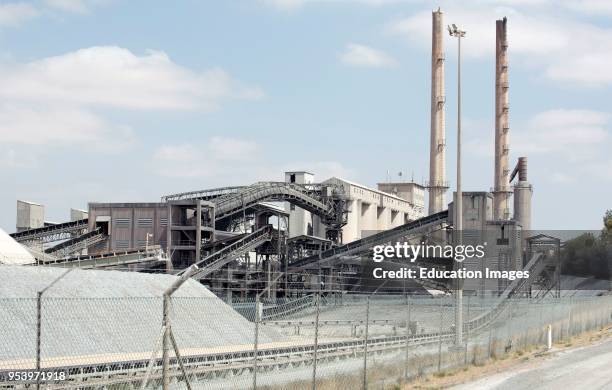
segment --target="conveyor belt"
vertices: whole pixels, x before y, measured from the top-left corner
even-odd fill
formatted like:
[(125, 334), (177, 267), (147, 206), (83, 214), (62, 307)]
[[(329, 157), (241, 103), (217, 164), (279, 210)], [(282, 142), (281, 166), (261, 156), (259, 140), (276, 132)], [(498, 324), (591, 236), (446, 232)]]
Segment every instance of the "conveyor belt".
[(313, 264), (326, 262), (341, 256), (347, 256), (356, 254), (371, 250), (374, 246), (379, 245), (397, 240), (408, 235), (415, 234), (422, 232), (446, 221), (448, 216), (448, 211), (446, 210), (441, 212), (427, 216), (392, 229), (381, 232), (356, 241), (321, 252), (320, 254), (300, 259), (289, 265), (290, 269), (303, 269), (309, 265)]
[(78, 220), (39, 228), (26, 230), (24, 231), (10, 234), (10, 236), (18, 242), (22, 243), (30, 241), (41, 240), (44, 242), (50, 242), (68, 239), (73, 237), (75, 233), (79, 235), (86, 231), (88, 224), (88, 219)]
[(83, 250), (98, 243), (105, 241), (109, 237), (102, 232), (100, 228), (73, 238), (65, 241), (52, 247), (45, 249), (45, 253), (54, 255), (57, 257), (63, 257)]
[[(272, 238), (272, 225), (267, 225), (251, 233), (246, 235), (224, 248), (195, 263), (200, 267), (200, 271), (191, 277), (198, 279), (202, 278), (220, 268), (239, 257), (259, 246)], [(182, 270), (179, 275), (183, 274), (187, 270)]]

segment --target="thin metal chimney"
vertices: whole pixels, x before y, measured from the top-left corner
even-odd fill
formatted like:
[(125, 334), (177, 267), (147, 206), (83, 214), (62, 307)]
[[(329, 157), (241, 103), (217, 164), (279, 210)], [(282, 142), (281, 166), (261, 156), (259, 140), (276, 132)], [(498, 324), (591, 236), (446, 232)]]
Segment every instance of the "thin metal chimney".
[(512, 193), (509, 181), (509, 142), (508, 138), (509, 128), (508, 58), (507, 53), (508, 44), (507, 37), (507, 18), (496, 21), (496, 58), (495, 87), (495, 162), (493, 200), (493, 205), (494, 219), (498, 220), (502, 219), (505, 220), (510, 218), (509, 199)]
[(438, 7), (438, 10), (432, 12), (432, 52), (431, 65), (432, 69), (431, 76), (431, 114), (430, 157), (430, 176), (428, 185), (429, 193), (429, 215), (441, 211), (445, 208), (445, 193), (448, 189), (448, 185), (445, 179), (445, 150), (446, 146), (445, 135), (445, 108), (444, 55), (443, 36), (443, 14)]

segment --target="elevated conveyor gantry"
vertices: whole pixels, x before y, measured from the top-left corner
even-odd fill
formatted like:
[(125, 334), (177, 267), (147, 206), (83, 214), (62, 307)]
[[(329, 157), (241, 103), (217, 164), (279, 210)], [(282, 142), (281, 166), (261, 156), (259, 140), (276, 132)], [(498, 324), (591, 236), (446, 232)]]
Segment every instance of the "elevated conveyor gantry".
[(260, 182), (244, 187), (232, 187), (220, 188), (212, 190), (196, 191), (164, 196), (162, 200), (167, 201), (183, 199), (200, 199), (212, 201), (215, 205), (215, 218), (217, 222), (236, 215), (258, 203), (267, 201), (278, 202), (289, 202), (320, 217), (322, 222), (326, 227), (328, 238), (335, 241), (339, 241), (341, 229), (346, 223), (347, 212), (346, 207), (346, 198), (342, 187), (334, 184), (300, 184), (281, 182)]

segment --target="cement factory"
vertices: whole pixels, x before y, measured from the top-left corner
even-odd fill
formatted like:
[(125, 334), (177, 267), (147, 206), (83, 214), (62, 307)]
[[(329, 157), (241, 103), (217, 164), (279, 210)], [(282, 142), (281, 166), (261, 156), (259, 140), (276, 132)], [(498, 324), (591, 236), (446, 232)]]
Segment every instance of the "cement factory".
[[(17, 199), (16, 232), (7, 234), (0, 230), (0, 312), (7, 314), (0, 317), (0, 387), (13, 389), (40, 388), (41, 382), (16, 384), (6, 380), (6, 370), (58, 370), (70, 376), (69, 380), (45, 383), (44, 389), (173, 388), (262, 388), (330, 388), (395, 388), (406, 381), (448, 368), (482, 364), (517, 348), (562, 341), (611, 322), (612, 300), (575, 297), (561, 301), (561, 239), (531, 231), (532, 184), (528, 181), (528, 157), (510, 161), (508, 19), (495, 20), (495, 117), (491, 188), (478, 191), (462, 191), (458, 163), (456, 191), (451, 193), (446, 159), (445, 16), (439, 9), (432, 12), (430, 152), (428, 181), (386, 180), (373, 188), (338, 177), (320, 177), (308, 170), (284, 172), (284, 180), (164, 194), (155, 202), (90, 202), (85, 210), (71, 208), (69, 221), (54, 224), (45, 219), (45, 205)], [(402, 243), (431, 247), (469, 245), (480, 247), (484, 256), (461, 259), (432, 252), (412, 262), (392, 256), (373, 262), (377, 247)], [(416, 268), (432, 270), (434, 276), (377, 280), (372, 269), (376, 266), (390, 272)], [(436, 271), (503, 275), (525, 272), (529, 278), (446, 278)], [(460, 39), (466, 34), (452, 24), (447, 33)], [(603, 281), (602, 295), (609, 294), (608, 281)], [(400, 380), (389, 384), (385, 375)]]
[[(319, 178), (307, 171), (285, 172), (284, 182), (267, 182), (165, 195), (156, 203), (89, 203), (87, 210), (70, 210), (70, 222), (46, 223), (43, 205), (17, 200), (17, 231), (9, 236), (26, 247), (31, 256), (19, 262), (56, 267), (76, 267), (84, 269), (116, 269), (139, 272), (180, 274), (194, 263), (201, 269), (194, 277), (220, 297), (231, 301), (232, 297), (250, 297), (265, 289), (269, 297), (297, 297), (316, 291), (334, 293), (367, 291), (373, 287), (364, 272), (374, 245), (403, 240), (414, 242), (452, 242), (455, 222), (462, 218), (463, 242), (488, 242), (486, 258), (478, 261), (467, 261), (463, 266), (473, 269), (520, 270), (530, 266), (533, 275), (528, 284), (546, 293), (558, 294), (559, 272), (558, 259), (549, 257), (534, 264), (530, 262), (542, 248), (555, 243), (552, 237), (530, 237), (532, 187), (527, 178), (527, 157), (520, 157), (512, 172), (509, 157), (509, 96), (507, 19), (496, 20), (495, 107), (493, 182), (492, 191), (462, 192), (462, 216), (455, 212), (456, 197), (447, 205), (448, 182), (446, 173), (445, 62), (443, 13), (439, 10), (432, 12), (431, 84), (431, 113), (429, 181), (421, 184), (411, 181), (383, 182), (372, 188), (339, 178)], [(500, 294), (506, 287), (501, 280), (465, 281), (465, 294)], [(451, 284), (443, 280), (419, 280), (418, 284), (402, 285), (402, 292), (427, 289), (449, 290)], [(457, 266), (442, 259), (425, 259), (426, 263), (445, 268)], [(389, 293), (398, 289), (391, 283), (384, 287)], [(425, 204), (425, 191), (430, 201)]]

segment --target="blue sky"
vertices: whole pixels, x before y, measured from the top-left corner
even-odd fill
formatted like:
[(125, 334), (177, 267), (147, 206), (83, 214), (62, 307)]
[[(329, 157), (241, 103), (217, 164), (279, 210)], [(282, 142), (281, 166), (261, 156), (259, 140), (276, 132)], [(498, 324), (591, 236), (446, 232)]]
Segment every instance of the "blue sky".
[[(284, 169), (312, 170), (320, 180), (336, 175), (371, 185), (401, 171), (419, 181), (427, 179), (428, 165), (431, 9), (441, 6), (447, 22), (463, 26), (468, 31), (463, 47), (465, 190), (488, 190), (493, 182), (494, 46), (495, 19), (508, 16), (510, 70), (511, 166), (518, 156), (529, 156), (530, 180), (534, 186), (534, 229), (599, 229), (605, 208), (612, 208), (612, 159), (611, 122), (612, 4), (602, 0), (533, 0), (433, 2), (413, 0), (269, 0), (199, 1), (44, 0), (0, 2), (0, 212), (0, 228), (14, 232), (16, 199), (25, 199), (45, 204), (48, 221), (68, 220), (70, 207), (86, 208), (88, 201), (152, 201), (167, 193), (268, 180), (282, 180)], [(456, 78), (455, 42), (446, 39), (448, 179), (454, 185)]]

